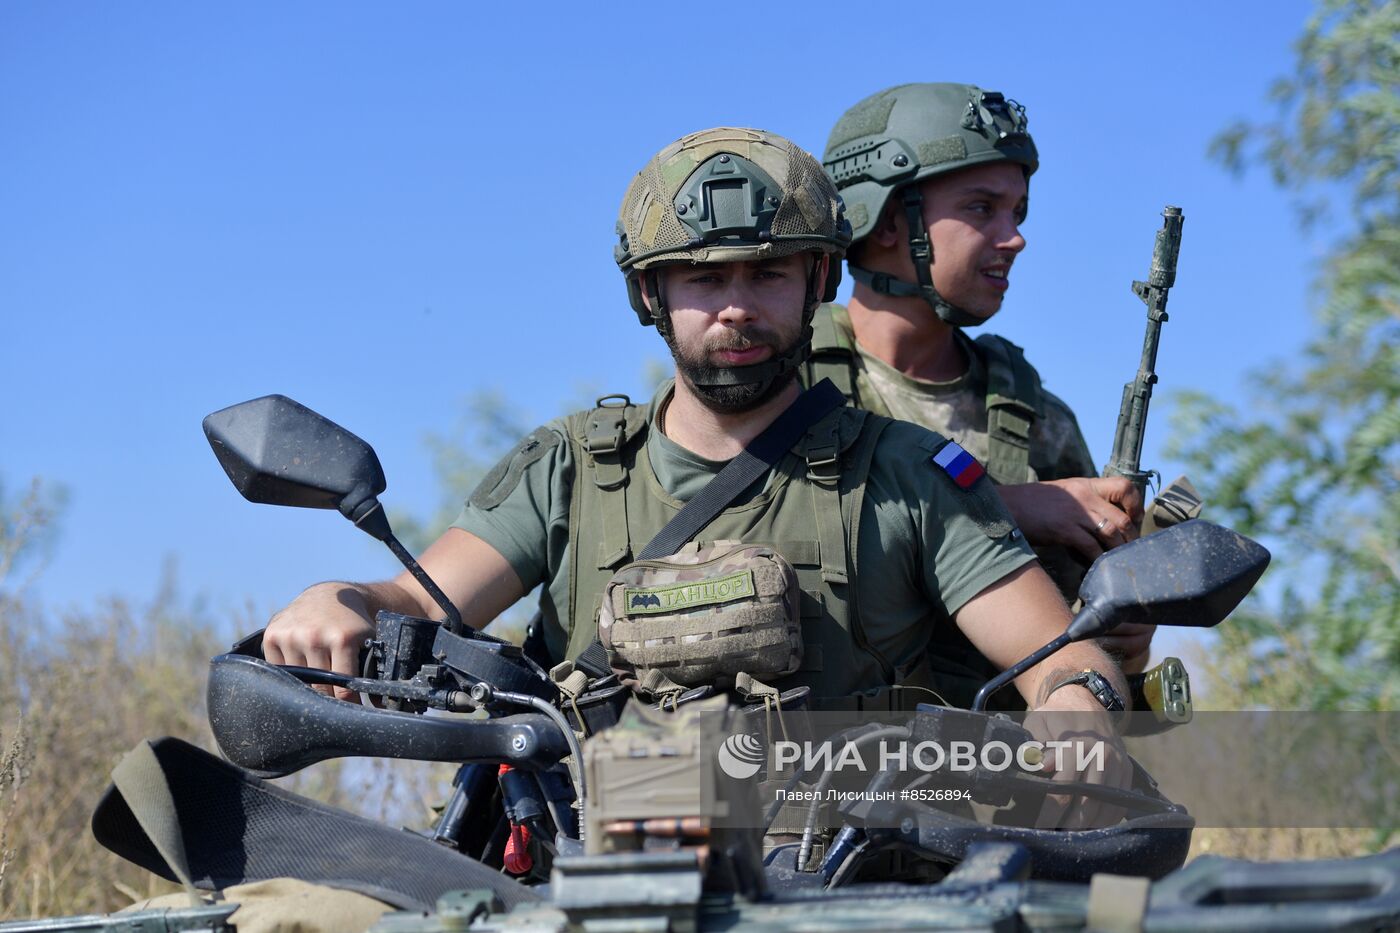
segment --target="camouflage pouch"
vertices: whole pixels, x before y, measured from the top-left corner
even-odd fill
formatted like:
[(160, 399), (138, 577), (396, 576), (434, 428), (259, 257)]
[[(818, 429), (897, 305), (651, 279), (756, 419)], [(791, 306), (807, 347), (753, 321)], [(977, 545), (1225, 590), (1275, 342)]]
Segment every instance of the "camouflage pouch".
[(700, 548), (691, 544), (676, 554), (661, 559), (637, 561), (621, 567), (606, 585), (598, 626), (599, 638), (620, 681), (641, 693), (654, 695), (709, 684), (728, 690), (740, 673), (763, 680), (795, 673), (801, 662), (800, 591), (794, 569), (771, 547), (727, 541)]

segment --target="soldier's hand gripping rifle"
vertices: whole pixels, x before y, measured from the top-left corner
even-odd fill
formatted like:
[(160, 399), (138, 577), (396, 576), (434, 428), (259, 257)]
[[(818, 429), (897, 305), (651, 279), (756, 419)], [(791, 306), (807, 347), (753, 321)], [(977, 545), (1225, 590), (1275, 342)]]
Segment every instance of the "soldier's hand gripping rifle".
[(1179, 207), (1167, 206), (1163, 212), (1164, 224), (1156, 235), (1151, 266), (1146, 282), (1133, 281), (1133, 292), (1147, 305), (1147, 325), (1140, 366), (1135, 378), (1124, 386), (1112, 454), (1103, 472), (1104, 477), (1124, 476), (1135, 485), (1146, 503), (1146, 485), (1153, 472), (1141, 470), (1141, 457), (1148, 410), (1153, 386), (1157, 381), (1155, 366), (1162, 323), (1169, 319), (1166, 310), (1169, 290), (1174, 283), (1184, 215)]

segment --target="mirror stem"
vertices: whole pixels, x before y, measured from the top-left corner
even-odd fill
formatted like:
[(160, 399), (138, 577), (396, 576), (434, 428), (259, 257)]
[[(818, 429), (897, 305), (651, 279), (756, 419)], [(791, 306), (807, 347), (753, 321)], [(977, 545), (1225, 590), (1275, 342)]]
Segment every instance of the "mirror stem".
[(985, 712), (986, 705), (992, 695), (1021, 674), (1073, 641), (1069, 633), (1064, 633), (1031, 655), (999, 674), (980, 689), (971, 706), (971, 712)]
[(1116, 620), (1104, 616), (1098, 604), (1091, 600), (1083, 607), (1067, 629), (1066, 633), (1072, 641), (1078, 641), (1104, 634), (1116, 626)]
[(463, 625), (459, 612), (455, 606), (426, 573), (414, 558), (391, 532), (383, 540), (404, 566), (413, 576), (445, 614), (448, 631), (455, 635), (462, 634)]

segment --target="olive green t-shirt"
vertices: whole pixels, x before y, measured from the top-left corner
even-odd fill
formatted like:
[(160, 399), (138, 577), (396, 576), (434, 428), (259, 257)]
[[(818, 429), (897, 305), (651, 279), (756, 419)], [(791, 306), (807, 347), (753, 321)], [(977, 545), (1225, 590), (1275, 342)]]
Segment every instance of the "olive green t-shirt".
[[(933, 628), (948, 621), (970, 599), (1035, 558), (995, 495), (985, 494), (990, 481), (982, 478), (973, 492), (962, 490), (931, 458), (943, 438), (915, 425), (894, 421), (881, 434), (872, 459), (860, 520), (855, 583), (861, 623), (872, 646), (899, 668), (912, 665), (927, 647)], [(576, 454), (562, 419), (545, 425), (509, 454), (468, 501), (454, 525), (483, 539), (506, 559), (525, 586), (545, 585), (546, 635), (552, 653), (558, 658), (567, 642), (567, 619), (551, 618), (550, 605), (568, 607), (571, 485), (576, 475)], [(654, 427), (656, 408), (666, 389), (652, 403), (646, 444), (659, 485), (675, 498), (685, 500), (696, 494), (726, 464), (708, 461), (672, 442)], [(773, 476), (771, 471), (742, 494), (738, 504), (758, 497)], [(582, 528), (579, 540), (594, 541), (599, 535)], [(884, 685), (866, 683), (862, 689)]]

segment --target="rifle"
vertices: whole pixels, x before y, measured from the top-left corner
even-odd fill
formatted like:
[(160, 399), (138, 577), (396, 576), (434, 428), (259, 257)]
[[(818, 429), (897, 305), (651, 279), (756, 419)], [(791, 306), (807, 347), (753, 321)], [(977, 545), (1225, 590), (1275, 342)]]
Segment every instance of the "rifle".
[(1141, 470), (1142, 447), (1152, 388), (1157, 381), (1155, 366), (1162, 323), (1168, 320), (1166, 309), (1169, 289), (1174, 285), (1184, 217), (1179, 207), (1168, 206), (1163, 210), (1164, 224), (1156, 235), (1151, 266), (1146, 282), (1134, 280), (1132, 290), (1147, 306), (1147, 325), (1139, 369), (1134, 380), (1124, 386), (1112, 454), (1103, 472), (1104, 477), (1125, 476), (1137, 487), (1145, 503), (1147, 482), (1154, 472)]

